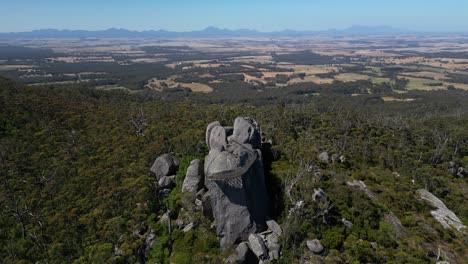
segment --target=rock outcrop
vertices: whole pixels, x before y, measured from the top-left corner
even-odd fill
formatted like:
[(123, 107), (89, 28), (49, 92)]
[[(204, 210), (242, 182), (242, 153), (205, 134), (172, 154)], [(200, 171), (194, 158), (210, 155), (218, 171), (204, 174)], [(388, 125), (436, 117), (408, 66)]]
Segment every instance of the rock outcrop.
[(446, 205), (439, 199), (427, 190), (423, 189), (419, 189), (417, 192), (423, 200), (427, 201), (433, 206), (438, 209), (431, 211), (431, 215), (439, 222), (441, 223), (444, 228), (450, 228), (452, 227), (462, 232), (466, 229), (466, 226), (462, 224), (461, 220), (455, 215), (455, 213), (448, 209)]
[(225, 249), (248, 239), (249, 235), (261, 232), (266, 229), (266, 218), (269, 212), (269, 206), (262, 160), (261, 145), (261, 136), (260, 127), (255, 119), (238, 117), (235, 121), (233, 129), (227, 130), (216, 121), (207, 126), (206, 138), (210, 151), (204, 162), (205, 184), (209, 191), (204, 199), (211, 201), (211, 208), (216, 225), (217, 232), (220, 242), (221, 248)]

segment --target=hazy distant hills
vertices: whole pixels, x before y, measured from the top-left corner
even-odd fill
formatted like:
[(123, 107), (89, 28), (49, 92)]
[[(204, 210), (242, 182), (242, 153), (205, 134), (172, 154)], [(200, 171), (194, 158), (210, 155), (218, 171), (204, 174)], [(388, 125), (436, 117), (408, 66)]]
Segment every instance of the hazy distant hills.
[(246, 29), (241, 29), (233, 30), (214, 27), (208, 27), (202, 30), (183, 32), (178, 32), (162, 30), (134, 31), (123, 29), (119, 29), (113, 28), (105, 30), (94, 31), (80, 30), (66, 30), (46, 29), (36, 30), (28, 32), (22, 32), (0, 33), (0, 39), (20, 39), (43, 38), (156, 38), (179, 37), (243, 37), (266, 36), (302, 36), (325, 35), (338, 36), (361, 35), (387, 35), (412, 34), (417, 32), (394, 28), (386, 26), (373, 27), (363, 26), (353, 26), (346, 29), (335, 29), (319, 31), (305, 31), (287, 30), (272, 32), (261, 32), (256, 30)]

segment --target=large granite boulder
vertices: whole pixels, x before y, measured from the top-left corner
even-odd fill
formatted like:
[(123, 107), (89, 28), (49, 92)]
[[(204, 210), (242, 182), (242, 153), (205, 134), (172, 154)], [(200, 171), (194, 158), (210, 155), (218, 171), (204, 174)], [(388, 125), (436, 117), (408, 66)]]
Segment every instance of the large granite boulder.
[(262, 160), (261, 145), (261, 135), (258, 123), (253, 118), (236, 118), (233, 130), (233, 135), (228, 137), (225, 129), (216, 122), (210, 124), (207, 129), (207, 141), (211, 150), (205, 160), (204, 168), (205, 176), (205, 184), (209, 191), (209, 198), (220, 244), (223, 249), (228, 248), (240, 242), (247, 240), (249, 235), (263, 231), (266, 227), (266, 217), (269, 211), (269, 206)]
[(204, 184), (204, 174), (203, 169), (204, 171), (203, 161), (196, 159), (191, 162), (187, 170), (186, 176), (182, 185), (182, 191), (191, 193), (194, 195), (203, 188)]
[(163, 154), (155, 160), (150, 170), (155, 176), (158, 181), (163, 177), (166, 176), (175, 175), (177, 171), (179, 166), (179, 162), (174, 155), (170, 154)]

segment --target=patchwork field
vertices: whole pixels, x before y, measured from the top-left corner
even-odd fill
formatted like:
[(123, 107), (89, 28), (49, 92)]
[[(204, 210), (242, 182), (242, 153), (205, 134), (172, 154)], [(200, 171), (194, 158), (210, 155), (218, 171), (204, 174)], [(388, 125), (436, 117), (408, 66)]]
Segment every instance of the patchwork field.
[[(226, 87), (236, 82), (238, 86), (246, 85), (260, 91), (265, 87), (287, 87), (300, 84), (329, 84), (335, 82), (370, 82), (380, 87), (379, 91), (393, 89), (399, 93), (409, 90), (468, 89), (468, 37), (464, 36), (400, 36), (344, 37), (337, 38), (327, 36), (266, 38), (201, 38), (179, 39), (57, 39), (0, 41), (0, 75), (15, 79), (30, 85), (51, 84), (55, 85), (78, 84), (99, 89), (123, 89), (137, 91), (148, 89), (162, 92), (188, 90), (199, 93), (209, 93), (215, 91), (222, 84)], [(13, 50), (19, 50), (13, 54), (1, 50)], [(31, 55), (23, 57), (24, 51)]]

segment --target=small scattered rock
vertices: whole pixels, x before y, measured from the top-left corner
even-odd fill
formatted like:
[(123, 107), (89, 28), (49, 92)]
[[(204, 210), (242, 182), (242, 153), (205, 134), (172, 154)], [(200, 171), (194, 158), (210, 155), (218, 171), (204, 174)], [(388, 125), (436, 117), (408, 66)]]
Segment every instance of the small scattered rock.
[(339, 159), (340, 163), (346, 163), (347, 160), (345, 156), (343, 155), (341, 155)]
[(376, 242), (371, 242), (370, 244), (372, 248), (372, 249), (377, 250), (378, 247), (378, 243)]
[(331, 160), (333, 163), (337, 163), (340, 162), (339, 155), (335, 153), (331, 155)]
[(323, 252), (324, 248), (320, 241), (318, 239), (314, 239), (312, 240), (308, 240), (306, 243), (307, 247), (311, 252), (315, 254), (319, 254)]
[(169, 212), (167, 212), (161, 216), (160, 221), (163, 222), (169, 222), (170, 220)]
[(345, 227), (349, 229), (353, 229), (354, 224), (353, 223), (349, 221), (344, 218), (342, 218), (342, 222), (345, 226)]
[(319, 154), (318, 159), (323, 162), (328, 163), (330, 162), (330, 157), (328, 153), (329, 152), (323, 152)]
[(182, 231), (185, 233), (191, 231), (194, 226), (194, 224), (192, 223), (190, 223), (184, 227)]

